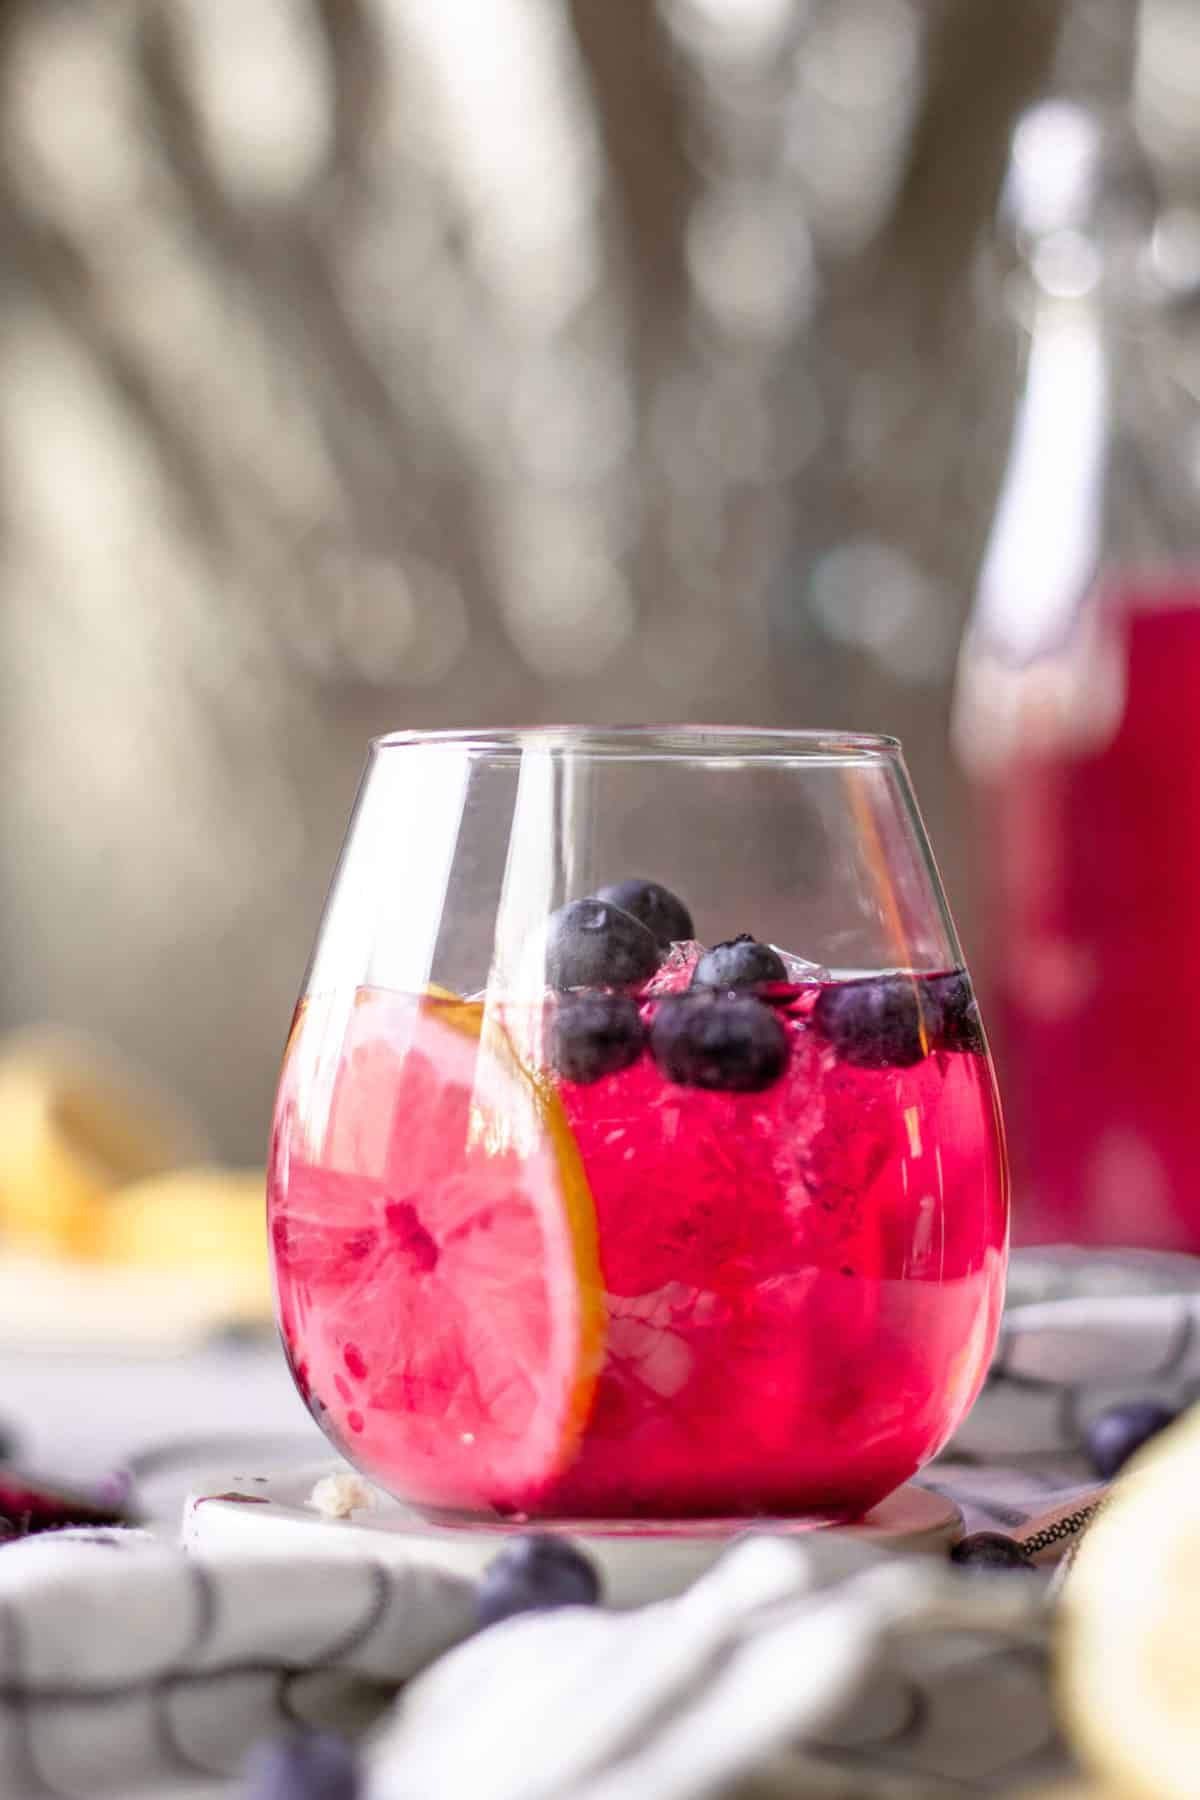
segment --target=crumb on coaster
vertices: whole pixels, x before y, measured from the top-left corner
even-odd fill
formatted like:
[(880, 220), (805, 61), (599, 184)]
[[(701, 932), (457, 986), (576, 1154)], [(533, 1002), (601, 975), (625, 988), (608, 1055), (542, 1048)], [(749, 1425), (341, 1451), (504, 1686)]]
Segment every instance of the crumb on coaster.
[(325, 1517), (339, 1519), (347, 1517), (356, 1510), (369, 1507), (373, 1504), (373, 1491), (359, 1476), (349, 1472), (339, 1472), (320, 1478), (314, 1487), (307, 1503)]

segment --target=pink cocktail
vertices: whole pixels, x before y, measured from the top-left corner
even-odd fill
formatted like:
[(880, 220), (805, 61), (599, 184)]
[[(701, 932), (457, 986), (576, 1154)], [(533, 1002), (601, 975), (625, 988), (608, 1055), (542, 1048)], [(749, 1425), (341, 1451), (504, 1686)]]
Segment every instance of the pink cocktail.
[[(325, 1431), (362, 1468), (402, 1498), (440, 1512), (578, 1518), (859, 1514), (909, 1477), (940, 1448), (970, 1406), (986, 1371), (1001, 1301), (1007, 1223), (1004, 1172), (990, 1072), (965, 972), (758, 984), (752, 994), (669, 993), (692, 975), (696, 952), (683, 948), (635, 992), (592, 1000), (591, 1028), (621, 1065), (600, 1073), (571, 1054), (572, 995), (496, 1005), (373, 989), (311, 996), (298, 1015), (283, 1074), (272, 1155), (270, 1213), (281, 1331), (297, 1382)], [(686, 1045), (704, 1031), (721, 1042), (722, 1021), (749, 1026), (755, 1088), (705, 1085), (715, 1065), (687, 1063)]]
[(992, 1071), (973, 994), (895, 740), (854, 735), (685, 725), (397, 734), (374, 745), (283, 1061), (270, 1160), (269, 1213), (279, 1324), (293, 1375), (314, 1416), (344, 1455), (398, 1498), (446, 1520), (733, 1520), (776, 1514), (809, 1524), (858, 1516), (916, 1472), (947, 1440), (980, 1388), (997, 1331), (1007, 1244), (1007, 1176)]

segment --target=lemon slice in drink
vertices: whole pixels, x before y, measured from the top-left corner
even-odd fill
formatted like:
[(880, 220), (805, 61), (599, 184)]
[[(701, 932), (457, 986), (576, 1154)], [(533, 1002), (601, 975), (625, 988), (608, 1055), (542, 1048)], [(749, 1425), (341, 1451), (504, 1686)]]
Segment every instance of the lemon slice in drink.
[[(331, 1077), (319, 1002), (301, 1019), (284, 1075), (272, 1207), (272, 1234), (281, 1323), (295, 1364), (333, 1433), (356, 1461), (405, 1499), (441, 1508), (532, 1510), (552, 1504), (553, 1479), (571, 1460), (590, 1413), (603, 1346), (605, 1316), (593, 1206), (579, 1154), (556, 1092), (518, 1055), (508, 1030), (478, 1004), (435, 993), (420, 999), (367, 989), (336, 1031), (335, 1071)], [(328, 1082), (318, 1123), (309, 1086)]]

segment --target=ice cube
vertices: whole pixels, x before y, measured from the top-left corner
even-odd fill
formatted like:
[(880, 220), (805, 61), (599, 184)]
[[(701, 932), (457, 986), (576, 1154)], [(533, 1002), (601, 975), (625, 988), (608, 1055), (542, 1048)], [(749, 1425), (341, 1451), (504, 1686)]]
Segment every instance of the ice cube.
[(770, 946), (782, 960), (787, 971), (786, 980), (797, 985), (825, 982), (830, 979), (829, 971), (823, 966), (810, 961), (773, 944)]
[(693, 939), (673, 943), (655, 973), (646, 984), (642, 991), (646, 997), (655, 997), (684, 991), (689, 987), (696, 964), (704, 953), (706, 947)]
[[(690, 985), (695, 968), (706, 947), (697, 940), (674, 942), (656, 972), (641, 991), (650, 998), (685, 991)], [(828, 970), (821, 966), (772, 944), (784, 964), (787, 982), (800, 986), (829, 980)]]

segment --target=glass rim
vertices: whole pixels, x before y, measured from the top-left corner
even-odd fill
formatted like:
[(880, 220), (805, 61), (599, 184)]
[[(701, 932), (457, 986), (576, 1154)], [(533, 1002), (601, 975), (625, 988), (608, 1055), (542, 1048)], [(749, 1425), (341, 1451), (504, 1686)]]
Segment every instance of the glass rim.
[(483, 753), (510, 753), (528, 750), (575, 750), (596, 755), (642, 754), (657, 757), (709, 759), (724, 756), (740, 759), (770, 758), (859, 761), (895, 761), (903, 755), (900, 740), (889, 735), (831, 730), (689, 723), (685, 724), (589, 725), (540, 725), (505, 727), (468, 727), (398, 730), (371, 738), (371, 752), (439, 746)]

